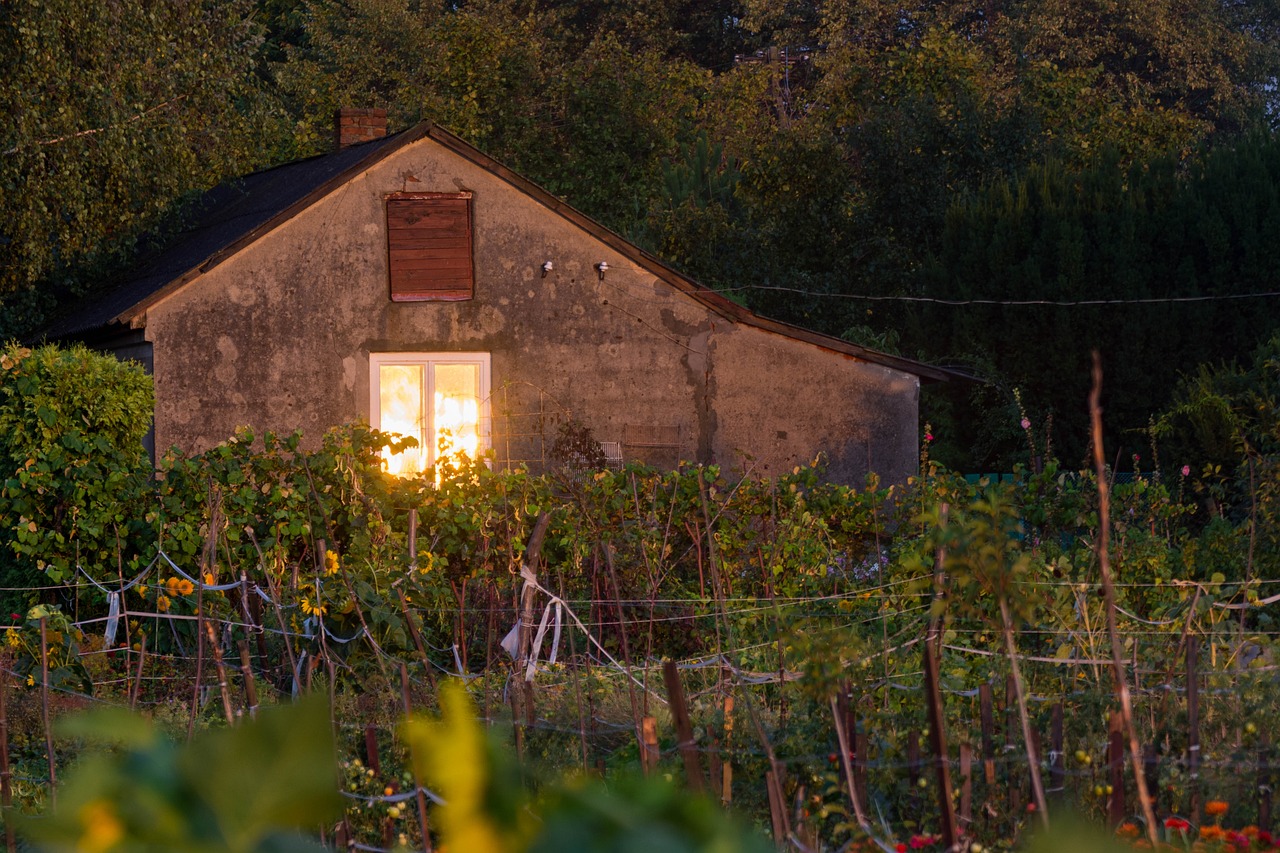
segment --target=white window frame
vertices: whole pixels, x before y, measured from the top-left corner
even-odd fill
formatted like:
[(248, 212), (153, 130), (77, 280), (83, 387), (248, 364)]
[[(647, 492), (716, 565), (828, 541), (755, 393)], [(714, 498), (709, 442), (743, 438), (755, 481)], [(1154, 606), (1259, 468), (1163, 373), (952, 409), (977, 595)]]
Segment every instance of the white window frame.
[[(370, 391), (369, 404), (369, 424), (375, 429), (381, 429), (380, 368), (385, 365), (394, 366), (423, 366), (426, 385), (424, 392), (424, 419), (433, 418), (433, 413), (426, 401), (434, 399), (434, 373), (430, 368), (435, 365), (448, 364), (473, 364), (479, 366), (479, 441), (481, 454), (492, 448), (490, 406), (491, 384), (491, 355), (487, 352), (382, 352), (369, 354)], [(427, 446), (427, 468), (434, 468), (437, 463), (438, 447)], [(433, 436), (436, 426), (428, 420), (426, 432)], [(436, 442), (426, 442), (431, 446)]]

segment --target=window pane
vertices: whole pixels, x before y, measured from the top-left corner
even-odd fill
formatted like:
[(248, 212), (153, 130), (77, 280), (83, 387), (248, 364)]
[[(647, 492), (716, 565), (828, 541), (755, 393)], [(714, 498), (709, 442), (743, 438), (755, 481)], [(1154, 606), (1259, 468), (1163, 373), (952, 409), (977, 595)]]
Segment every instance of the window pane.
[(443, 457), (463, 453), (474, 460), (478, 456), (480, 447), (480, 365), (474, 363), (444, 364), (434, 365), (434, 406), (435, 446)]
[(391, 474), (404, 475), (418, 474), (426, 468), (427, 446), (423, 439), (423, 367), (419, 365), (380, 365), (379, 370), (380, 428), (383, 432), (395, 433), (418, 440), (418, 447), (408, 449), (399, 454), (391, 455), (388, 449), (383, 451), (387, 469)]

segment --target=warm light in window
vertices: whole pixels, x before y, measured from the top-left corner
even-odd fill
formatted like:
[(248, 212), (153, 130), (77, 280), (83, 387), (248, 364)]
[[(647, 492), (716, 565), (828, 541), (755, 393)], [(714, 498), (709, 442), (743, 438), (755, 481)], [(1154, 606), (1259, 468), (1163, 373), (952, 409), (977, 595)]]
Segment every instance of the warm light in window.
[[(484, 441), (482, 426), (483, 372), (480, 362), (427, 361), (419, 364), (382, 364), (378, 366), (377, 406), (379, 428), (383, 431), (417, 439), (420, 446), (394, 454), (384, 449), (383, 456), (388, 472), (396, 475), (411, 476), (420, 474), (444, 458), (465, 455), (473, 459), (478, 458)], [(429, 410), (425, 404), (429, 399), (431, 403)]]
[(477, 457), (479, 450), (480, 418), (479, 393), (479, 366), (474, 364), (440, 364), (435, 366), (434, 415), (435, 441), (433, 445), (441, 456), (454, 456), (464, 453), (472, 459)]
[(383, 431), (417, 439), (420, 445), (397, 454), (392, 454), (389, 449), (384, 449), (383, 454), (388, 472), (397, 475), (409, 475), (421, 473), (426, 467), (428, 447), (423, 434), (423, 413), (422, 398), (424, 365), (383, 365), (379, 367), (380, 427)]

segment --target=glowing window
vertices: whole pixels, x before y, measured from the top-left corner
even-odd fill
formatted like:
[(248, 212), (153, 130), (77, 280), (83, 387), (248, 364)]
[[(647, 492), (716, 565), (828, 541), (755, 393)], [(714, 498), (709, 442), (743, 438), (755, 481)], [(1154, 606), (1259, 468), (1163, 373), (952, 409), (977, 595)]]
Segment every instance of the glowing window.
[(406, 476), (418, 475), (435, 466), (440, 458), (464, 454), (473, 459), (488, 448), (490, 360), (488, 353), (371, 353), (371, 388), (370, 421), (374, 428), (416, 439), (419, 445), (396, 454), (385, 453), (388, 472)]

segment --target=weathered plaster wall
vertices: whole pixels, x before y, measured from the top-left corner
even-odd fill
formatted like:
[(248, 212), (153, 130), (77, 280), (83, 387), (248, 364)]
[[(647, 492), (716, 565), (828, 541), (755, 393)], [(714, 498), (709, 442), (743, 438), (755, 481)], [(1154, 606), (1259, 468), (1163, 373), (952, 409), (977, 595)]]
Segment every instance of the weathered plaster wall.
[(756, 472), (772, 476), (813, 461), (820, 453), (825, 459), (830, 480), (862, 485), (869, 470), (877, 471), (886, 482), (902, 482), (918, 468), (916, 425), (918, 420), (919, 380), (914, 375), (872, 364), (762, 330), (738, 325), (717, 330), (712, 337), (713, 372), (711, 402), (719, 424), (714, 445), (716, 458), (752, 457)]
[[(678, 458), (734, 463), (739, 449), (751, 452), (773, 473), (826, 452), (837, 480), (865, 472), (868, 440), (873, 458), (903, 472), (899, 432), (914, 452), (916, 378), (724, 320), (490, 173), (427, 138), (413, 143), (147, 311), (146, 337), (154, 344), (157, 447), (201, 451), (228, 437), (240, 424), (283, 432), (300, 427), (313, 443), (327, 427), (369, 415), (369, 352), (491, 352), (493, 442), (500, 458), (537, 460), (547, 445), (534, 437), (541, 415), (578, 418), (602, 441), (623, 441), (627, 455), (673, 463)], [(392, 303), (388, 297), (384, 197), (393, 191), (472, 191), (477, 298), (461, 303)], [(610, 265), (603, 282), (593, 266), (602, 260)], [(540, 266), (550, 259), (555, 269), (543, 278)]]

